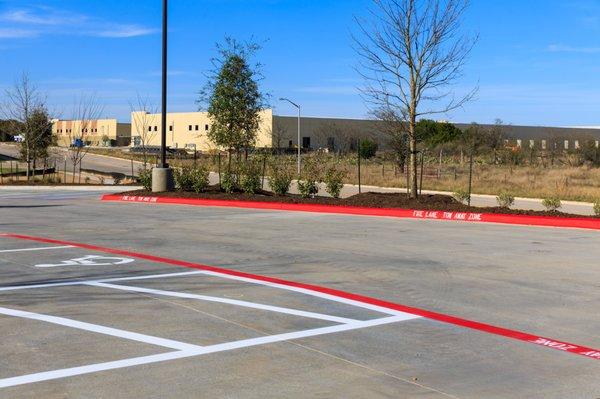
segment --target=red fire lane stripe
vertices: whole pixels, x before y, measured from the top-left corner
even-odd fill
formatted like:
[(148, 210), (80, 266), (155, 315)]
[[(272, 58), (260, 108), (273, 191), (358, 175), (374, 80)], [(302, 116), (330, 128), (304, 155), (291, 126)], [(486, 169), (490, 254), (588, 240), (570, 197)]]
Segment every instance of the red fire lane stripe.
[(506, 214), (497, 214), (462, 212), (432, 211), (391, 208), (375, 208), (328, 205), (249, 201), (198, 199), (160, 197), (117, 195), (109, 194), (102, 197), (102, 201), (173, 204), (200, 206), (231, 207), (270, 210), (299, 211), (303, 212), (377, 216), (420, 219), (453, 221), (499, 223), (506, 224), (553, 227), (574, 228), (600, 230), (600, 219), (585, 217), (564, 217)]
[(429, 319), (517, 340), (591, 358), (600, 361), (600, 350), (519, 331), (491, 325), (479, 322), (417, 308), (360, 295), (334, 289), (296, 282), (238, 271), (156, 256), (117, 249), (66, 241), (9, 233), (0, 235), (6, 237), (25, 240), (63, 245), (70, 245), (75, 247), (124, 256), (133, 257), (159, 263), (213, 272), (293, 287), (300, 288), (390, 309), (420, 316)]

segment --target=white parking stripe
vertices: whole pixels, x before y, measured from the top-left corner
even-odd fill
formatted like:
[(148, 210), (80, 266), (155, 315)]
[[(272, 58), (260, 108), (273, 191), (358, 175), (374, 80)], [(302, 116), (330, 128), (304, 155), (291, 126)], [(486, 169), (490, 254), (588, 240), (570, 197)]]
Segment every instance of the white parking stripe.
[(0, 292), (5, 291), (23, 290), (27, 289), (46, 288), (68, 286), (79, 285), (83, 285), (91, 283), (104, 282), (113, 282), (124, 281), (139, 280), (152, 279), (167, 278), (191, 275), (203, 274), (203, 272), (195, 271), (193, 272), (185, 272), (165, 274), (160, 274), (141, 276), (137, 276), (117, 278), (111, 278), (96, 280), (75, 281), (71, 281), (59, 283), (36, 284), (4, 287), (0, 287)]
[(60, 246), (46, 247), (28, 248), (16, 249), (4, 250), (0, 250), (0, 253), (22, 252), (31, 251), (53, 250), (58, 249), (75, 248), (75, 247), (71, 245), (67, 245), (65, 246)]
[(74, 320), (60, 317), (46, 315), (0, 307), (0, 314), (46, 322), (67, 327), (78, 329), (121, 338), (169, 348), (173, 349), (182, 350), (198, 349), (203, 347), (197, 345), (189, 344), (177, 341), (117, 329)]
[(261, 285), (300, 293), (336, 302), (347, 304), (353, 306), (371, 310), (381, 313), (398, 316), (412, 316), (412, 314), (362, 302), (344, 298), (329, 294), (319, 292), (308, 289), (264, 281), (245, 277), (241, 277), (223, 273), (208, 271), (200, 271), (201, 274), (239, 281), (242, 281)]
[(229, 304), (237, 306), (257, 309), (303, 317), (323, 320), (346, 324), (351, 323), (356, 323), (358, 320), (334, 316), (311, 312), (256, 303), (232, 299), (193, 294), (137, 287), (100, 283), (87, 283), (86, 285), (98, 287), (102, 287), (111, 289), (129, 291), (165, 296), (221, 303)]
[(123, 368), (197, 356), (213, 353), (279, 342), (353, 330), (416, 319), (421, 317), (409, 315), (412, 316), (396, 316), (377, 319), (308, 330), (249, 339), (203, 347), (198, 349), (179, 351), (156, 355), (140, 357), (116, 361), (38, 373), (9, 378), (0, 379), (0, 388), (8, 387), (43, 381), (53, 380), (67, 377)]

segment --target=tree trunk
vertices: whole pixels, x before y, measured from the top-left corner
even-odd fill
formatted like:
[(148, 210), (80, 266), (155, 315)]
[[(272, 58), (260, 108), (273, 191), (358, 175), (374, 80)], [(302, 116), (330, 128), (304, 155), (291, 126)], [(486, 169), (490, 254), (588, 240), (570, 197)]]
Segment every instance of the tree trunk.
[(410, 196), (413, 200), (418, 198), (418, 164), (417, 153), (416, 126), (416, 118), (413, 113), (411, 117), (409, 130), (410, 134), (409, 136), (410, 144)]

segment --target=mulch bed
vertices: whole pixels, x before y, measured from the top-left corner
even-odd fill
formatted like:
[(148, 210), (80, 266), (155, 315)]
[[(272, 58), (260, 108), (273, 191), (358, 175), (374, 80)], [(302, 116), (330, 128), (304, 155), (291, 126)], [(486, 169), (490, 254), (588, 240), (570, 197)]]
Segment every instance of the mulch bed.
[(468, 206), (459, 202), (451, 196), (443, 195), (422, 195), (417, 199), (411, 199), (404, 193), (378, 193), (370, 192), (359, 194), (343, 199), (336, 199), (328, 197), (303, 198), (298, 195), (277, 196), (270, 192), (265, 191), (255, 194), (235, 193), (229, 194), (220, 191), (218, 185), (209, 187), (204, 193), (177, 191), (156, 194), (146, 190), (137, 190), (120, 193), (120, 195), (198, 199), (208, 199), (215, 200), (272, 202), (302, 204), (318, 204), (378, 208), (399, 208), (404, 209), (483, 213), (546, 216), (573, 217), (580, 217), (584, 216), (558, 212), (523, 210), (495, 207), (482, 207)]

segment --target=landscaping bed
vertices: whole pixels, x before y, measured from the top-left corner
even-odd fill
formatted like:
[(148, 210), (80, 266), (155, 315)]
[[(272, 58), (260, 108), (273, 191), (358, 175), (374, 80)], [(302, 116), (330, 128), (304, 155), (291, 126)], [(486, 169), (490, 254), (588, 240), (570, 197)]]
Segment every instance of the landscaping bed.
[(203, 193), (184, 191), (167, 192), (156, 194), (146, 190), (137, 190), (124, 192), (116, 195), (148, 197), (155, 197), (236, 201), (246, 201), (293, 204), (306, 204), (344, 206), (370, 208), (388, 208), (458, 212), (541, 216), (570, 217), (581, 218), (583, 215), (576, 215), (559, 212), (524, 210), (496, 207), (480, 207), (468, 206), (447, 195), (422, 195), (417, 199), (411, 199), (404, 193), (380, 193), (368, 192), (341, 199), (319, 196), (312, 198), (304, 198), (298, 195), (288, 194), (284, 196), (277, 196), (270, 192), (262, 191), (255, 194), (248, 194), (240, 192), (230, 193), (225, 193), (220, 190), (218, 185), (208, 187)]

